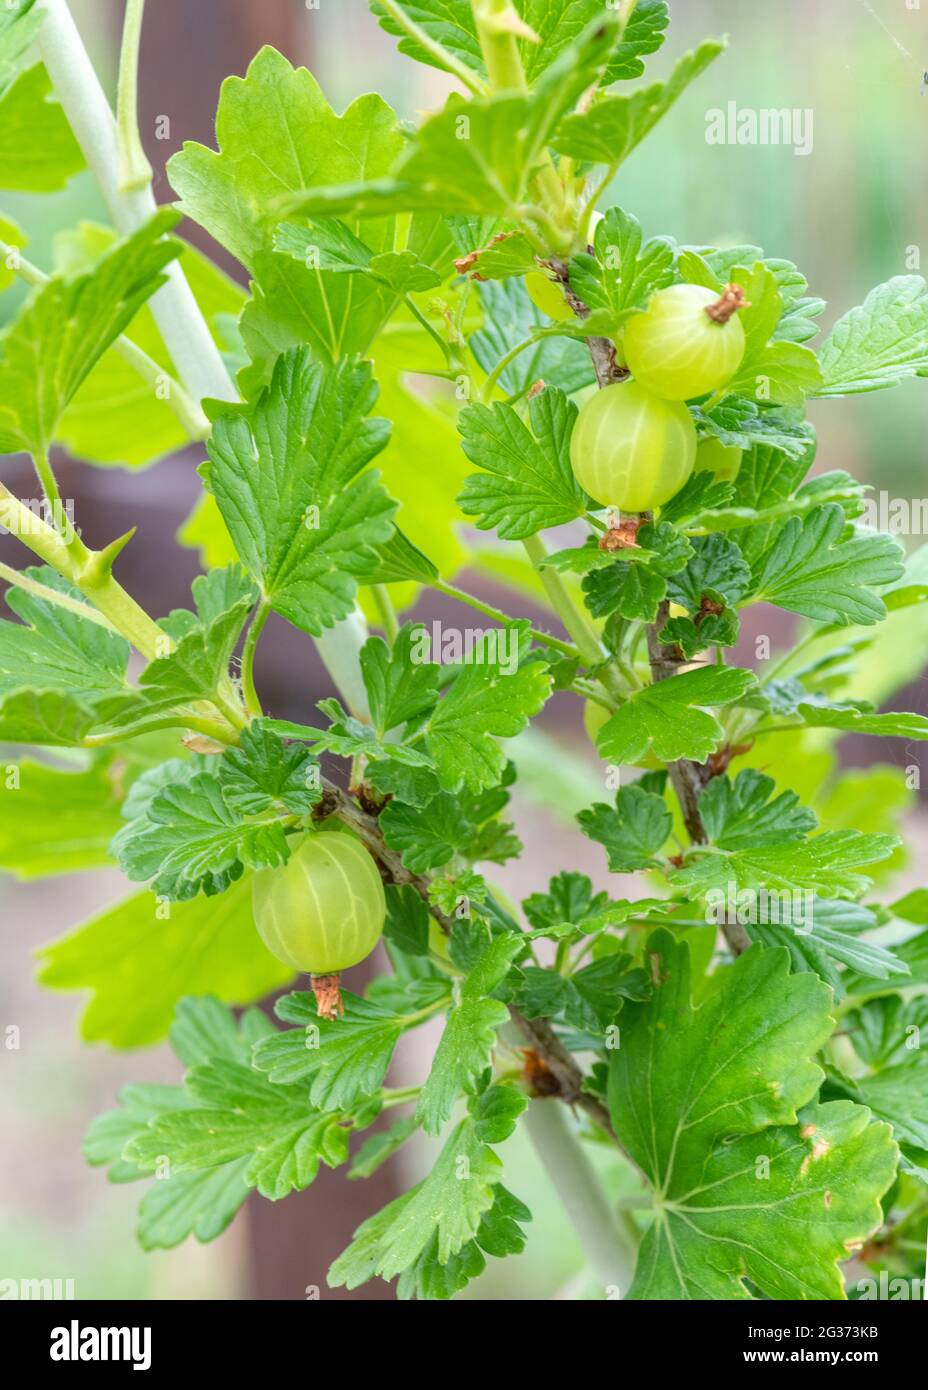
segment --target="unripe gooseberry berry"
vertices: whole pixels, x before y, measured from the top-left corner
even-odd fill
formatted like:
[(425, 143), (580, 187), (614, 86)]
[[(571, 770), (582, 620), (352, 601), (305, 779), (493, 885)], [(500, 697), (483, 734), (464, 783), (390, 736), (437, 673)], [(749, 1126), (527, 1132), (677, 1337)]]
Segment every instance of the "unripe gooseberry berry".
[(654, 293), (646, 311), (631, 318), (625, 326), (624, 341), (625, 360), (636, 381), (667, 400), (684, 401), (715, 391), (732, 379), (744, 356), (746, 343), (744, 329), (736, 312), (722, 321), (716, 321), (706, 310), (719, 304), (719, 294), (700, 285), (678, 284)]
[(574, 317), (573, 311), (566, 301), (562, 290), (556, 282), (541, 272), (533, 271), (525, 275), (525, 284), (532, 303), (550, 318), (559, 321), (565, 321)]
[(257, 931), (273, 955), (297, 970), (316, 976), (335, 975), (364, 959), (374, 949), (382, 933), (386, 914), (385, 893), (379, 872), (371, 855), (359, 841), (345, 832), (310, 832), (293, 850), (285, 866), (257, 871), (253, 881), (253, 909)]
[(741, 465), (743, 454), (742, 449), (736, 446), (726, 446), (718, 438), (711, 437), (699, 440), (694, 472), (712, 471), (722, 482), (733, 482), (737, 476)]
[(692, 473), (697, 447), (696, 430), (687, 407), (681, 403), (662, 400), (636, 382), (615, 383), (595, 393), (581, 408), (571, 439), (570, 454), (573, 472), (583, 489), (601, 505), (640, 513), (660, 506), (676, 494)]

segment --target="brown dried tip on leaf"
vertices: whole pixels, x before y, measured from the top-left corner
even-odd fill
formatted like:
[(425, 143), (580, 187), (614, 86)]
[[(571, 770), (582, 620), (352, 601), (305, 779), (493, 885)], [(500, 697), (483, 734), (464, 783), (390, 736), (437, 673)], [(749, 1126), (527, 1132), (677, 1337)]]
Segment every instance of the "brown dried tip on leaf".
[(739, 285), (730, 282), (725, 288), (719, 299), (714, 303), (706, 306), (705, 313), (714, 321), (720, 324), (726, 324), (734, 314), (740, 310), (750, 308), (751, 304), (745, 300), (745, 290)]
[[(455, 260), (454, 265), (459, 275), (466, 275), (478, 261), (481, 254), (486, 250), (517, 234), (513, 232), (501, 232), (493, 236), (486, 247), (479, 248)], [(475, 273), (471, 278), (476, 281), (485, 282), (486, 277)]]
[(725, 605), (711, 598), (707, 594), (702, 594), (700, 602), (700, 609), (697, 618), (712, 615), (721, 615), (725, 610)]
[(629, 548), (638, 548), (637, 534), (641, 524), (641, 517), (630, 517), (623, 520), (619, 514), (610, 514), (608, 521), (608, 529), (599, 540), (599, 549), (606, 552), (612, 553)]
[(465, 275), (472, 267), (476, 262), (480, 254), (479, 250), (475, 250), (459, 258), (455, 259), (454, 264), (456, 271), (461, 275)]
[(547, 388), (544, 379), (540, 379), (532, 385), (527, 394), (527, 400), (531, 401), (541, 394)]
[(560, 1083), (536, 1049), (526, 1048), (521, 1050), (524, 1060), (522, 1078), (531, 1095), (536, 1098), (552, 1097), (560, 1095)]
[(310, 975), (311, 985), (316, 1000), (318, 1016), (323, 1019), (331, 1021), (344, 1014), (344, 1007), (340, 987), (340, 975), (336, 973), (328, 975)]

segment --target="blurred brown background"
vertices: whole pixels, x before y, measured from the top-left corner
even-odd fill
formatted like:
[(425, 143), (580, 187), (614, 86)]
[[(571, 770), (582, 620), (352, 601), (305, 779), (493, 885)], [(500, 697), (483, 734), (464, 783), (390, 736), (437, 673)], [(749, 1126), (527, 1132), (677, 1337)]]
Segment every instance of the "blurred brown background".
[[(668, 43), (647, 66), (652, 80), (702, 37), (728, 32), (732, 46), (625, 168), (610, 198), (637, 213), (647, 234), (669, 233), (681, 242), (719, 244), (749, 241), (797, 262), (828, 304), (825, 326), (883, 279), (911, 271), (928, 251), (928, 209), (925, 205), (928, 41), (926, 10), (894, 0), (782, 0), (774, 7), (741, 0), (676, 0)], [(31, 951), (122, 893), (118, 874), (100, 873), (26, 887), (0, 881), (0, 1029), (12, 1023), (23, 1030), (20, 1052), (0, 1052), (0, 1105), (5, 1118), (0, 1175), (0, 1276), (75, 1278), (79, 1296), (304, 1298), (360, 1221), (407, 1184), (429, 1157), (424, 1150), (394, 1161), (372, 1182), (352, 1184), (325, 1169), (311, 1190), (274, 1206), (256, 1201), (221, 1240), (205, 1248), (191, 1241), (177, 1251), (142, 1256), (131, 1239), (137, 1187), (111, 1187), (78, 1156), (89, 1116), (109, 1107), (124, 1080), (175, 1079), (178, 1069), (165, 1048), (129, 1055), (87, 1049), (75, 1039), (76, 998), (40, 993), (31, 980)], [(172, 197), (163, 177), (164, 160), (188, 138), (211, 143), (219, 83), (226, 73), (240, 73), (263, 42), (312, 67), (336, 108), (374, 86), (409, 118), (440, 101), (448, 85), (442, 75), (402, 60), (360, 0), (263, 0), (157, 0), (148, 7), (143, 38), (141, 125), (161, 201)], [(196, 499), (198, 450), (137, 474), (60, 462), (62, 493), (75, 499), (92, 543), (141, 525), (119, 571), (126, 586), (159, 615), (186, 601), (197, 558), (168, 541)], [(818, 468), (844, 468), (899, 497), (925, 492), (928, 388), (913, 382), (894, 393), (814, 405), (812, 414), (821, 436)], [(475, 1291), (494, 1298), (549, 1297), (577, 1273), (578, 1254), (545, 1180), (517, 1139), (507, 1148), (508, 1183), (536, 1212), (527, 1254), (492, 1272)], [(261, 646), (257, 683), (275, 714), (306, 717), (315, 699), (331, 693), (311, 647), (272, 618)], [(812, 109), (815, 147), (806, 158), (788, 149), (706, 145), (705, 112), (733, 100), (746, 106)], [(515, 893), (541, 887), (554, 861), (603, 876), (599, 853), (549, 810), (520, 802), (520, 828), (529, 850), (518, 870), (498, 877)], [(52, 234), (83, 216), (106, 220), (89, 175), (84, 174), (63, 193), (42, 200), (9, 196), (2, 206), (29, 230), (33, 260), (47, 266)], [(120, 0), (82, 0), (72, 7), (93, 54), (111, 86), (122, 8)], [(549, 768), (548, 800), (590, 799), (602, 791), (591, 760), (577, 771)], [(574, 702), (556, 701), (546, 723), (561, 748), (583, 746)], [(35, 488), (27, 471), (9, 462), (4, 479), (30, 497)], [(401, 1073), (417, 1078), (421, 1040), (401, 1058)], [(785, 640), (789, 621), (767, 611), (763, 629)], [(451, 615), (441, 602), (426, 598), (416, 612), (423, 618)], [(895, 703), (926, 710), (920, 684)], [(847, 748), (853, 763), (875, 757), (872, 743)], [(170, 116), (170, 141), (153, 139), (156, 117)], [(23, 563), (14, 541), (3, 538), (0, 557)], [(17, 291), (0, 300), (0, 316), (12, 313)], [(198, 228), (186, 229), (200, 247), (215, 250)], [(388, 1297), (380, 1284), (350, 1297)]]

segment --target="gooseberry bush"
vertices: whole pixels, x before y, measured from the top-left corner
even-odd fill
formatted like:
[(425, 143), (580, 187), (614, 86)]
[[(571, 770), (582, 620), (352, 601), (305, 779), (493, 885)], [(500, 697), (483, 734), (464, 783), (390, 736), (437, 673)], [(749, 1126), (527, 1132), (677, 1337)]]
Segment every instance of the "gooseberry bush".
[[(889, 765), (841, 776), (834, 747), (845, 732), (898, 740), (911, 760), (928, 718), (879, 708), (915, 670), (928, 560), (862, 522), (866, 489), (841, 469), (817, 469), (806, 400), (877, 391), (928, 373), (928, 291), (920, 276), (897, 275), (821, 331), (824, 308), (794, 264), (752, 245), (692, 246), (645, 235), (630, 208), (599, 205), (625, 160), (726, 47), (712, 40), (678, 59), (665, 80), (637, 82), (668, 29), (664, 0), (371, 0), (372, 13), (405, 58), (445, 72), (455, 92), (412, 130), (375, 94), (336, 114), (314, 76), (268, 47), (221, 87), (214, 150), (188, 143), (169, 160), (175, 206), (155, 207), (133, 107), (143, 5), (127, 0), (116, 114), (105, 99), (63, 0), (0, 8), (0, 122), (0, 184), (33, 192), (58, 189), (88, 160), (114, 225), (82, 224), (60, 238), (49, 274), (26, 258), (27, 229), (2, 221), (4, 285), (21, 276), (30, 292), (1, 339), (0, 450), (33, 459), (45, 514), (0, 485), (0, 519), (39, 563), (2, 572), (14, 620), (0, 624), (0, 742), (13, 746), (1, 793), (3, 866), (26, 878), (119, 864), (131, 895), (43, 951), (40, 976), (52, 988), (90, 991), (84, 1037), (127, 1048), (169, 1039), (186, 1072), (181, 1086), (131, 1086), (89, 1129), (85, 1155), (118, 1182), (148, 1179), (137, 1234), (146, 1249), (218, 1237), (253, 1188), (272, 1201), (309, 1186), (323, 1163), (364, 1178), (421, 1132), (439, 1142), (425, 1179), (366, 1220), (328, 1275), (333, 1287), (396, 1279), (400, 1297), (450, 1298), (493, 1261), (521, 1251), (530, 1217), (498, 1148), (522, 1125), (576, 1229), (595, 1296), (641, 1300), (844, 1299), (870, 1269), (913, 1278), (923, 1265), (928, 1157), (927, 1062), (917, 1043), (928, 1013), (928, 890), (894, 893), (907, 774)], [(147, 614), (116, 578), (132, 532), (93, 550), (71, 521), (50, 458), (56, 444), (90, 465), (142, 466), (191, 443), (201, 446), (203, 497), (179, 537), (204, 557), (187, 609)], [(601, 794), (563, 835), (561, 863), (518, 907), (492, 880), (523, 849), (506, 814), (514, 786), (559, 800), (574, 754), (528, 727), (557, 691), (575, 696), (599, 755)], [(301, 644), (317, 643), (333, 692), (293, 723), (262, 701), (254, 659), (269, 612), (291, 625), (294, 706), (300, 705)], [(407, 614), (431, 590), (483, 625), (475, 641), (449, 653)], [(738, 639), (744, 612), (760, 604), (797, 615), (797, 642), (779, 653)], [(440, 1040), (413, 1085), (388, 1085), (397, 1041), (430, 1020)], [(248, 273), (247, 294), (175, 233), (180, 213), (202, 226)], [(454, 584), (465, 567), (547, 614), (540, 624), (499, 610)], [(599, 847), (608, 891), (571, 869), (574, 834)], [(383, 938), (383, 969), (359, 995), (349, 973)], [(280, 1027), (251, 1004), (292, 984), (276, 1005)]]

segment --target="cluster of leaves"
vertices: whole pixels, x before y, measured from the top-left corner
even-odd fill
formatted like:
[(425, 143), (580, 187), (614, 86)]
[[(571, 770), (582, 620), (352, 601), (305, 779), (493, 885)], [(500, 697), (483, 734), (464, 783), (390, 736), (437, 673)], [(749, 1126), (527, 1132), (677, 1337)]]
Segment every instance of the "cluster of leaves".
[[(88, 226), (69, 236), (0, 341), (0, 452), (27, 451), (47, 483), (50, 446), (62, 443), (89, 463), (145, 466), (189, 437), (189, 424), (143, 375), (172, 367), (147, 303), (175, 260), (236, 375), (240, 401), (204, 400), (204, 497), (182, 535), (207, 561), (188, 608), (144, 622), (111, 573), (124, 539), (98, 553), (46, 524), (34, 546), (46, 564), (19, 572), (6, 598), (18, 622), (0, 622), (0, 741), (27, 749), (0, 794), (0, 866), (27, 878), (116, 863), (143, 889), (45, 950), (41, 978), (52, 987), (91, 991), (83, 1034), (123, 1047), (169, 1038), (187, 1073), (182, 1086), (131, 1086), (89, 1132), (85, 1153), (117, 1182), (156, 1177), (140, 1205), (139, 1238), (146, 1249), (219, 1236), (252, 1189), (275, 1201), (350, 1159), (349, 1176), (366, 1177), (420, 1132), (443, 1140), (429, 1176), (365, 1223), (329, 1273), (336, 1286), (396, 1277), (401, 1296), (451, 1298), (493, 1258), (519, 1253), (531, 1213), (504, 1185), (499, 1153), (528, 1106), (576, 1100), (653, 1210), (643, 1222), (632, 1299), (842, 1298), (841, 1263), (898, 1209), (928, 1211), (928, 1118), (918, 1038), (928, 977), (928, 893), (881, 905), (875, 889), (900, 862), (901, 778), (885, 768), (838, 780), (834, 744), (846, 731), (915, 742), (928, 738), (928, 718), (884, 710), (887, 656), (923, 618), (928, 562), (861, 524), (865, 490), (844, 472), (818, 472), (805, 400), (878, 390), (928, 372), (928, 290), (919, 276), (890, 279), (811, 348), (824, 307), (795, 265), (755, 247), (682, 247), (613, 206), (590, 233), (591, 193), (612, 176), (725, 45), (708, 42), (676, 63), (666, 80), (626, 89), (665, 39), (667, 4), (650, 0), (605, 13), (598, 0), (515, 0), (502, 29), (485, 28), (481, 0), (370, 2), (404, 54), (447, 71), (469, 90), (408, 133), (376, 94), (335, 114), (312, 75), (267, 48), (221, 90), (215, 151), (189, 144), (169, 162), (180, 210), (212, 234), (252, 277), (247, 297), (170, 232), (178, 214), (165, 209), (128, 237)], [(744, 451), (734, 482), (700, 471), (621, 548), (599, 543), (609, 526), (570, 469), (570, 440), (602, 338), (620, 355), (623, 325), (666, 286), (745, 287), (746, 356), (718, 393), (686, 403), (700, 437)], [(376, 849), (387, 879), (389, 968), (330, 1021), (302, 991), (279, 1000), (280, 1029), (246, 1005), (293, 979), (253, 931), (251, 874), (282, 866), (312, 821), (335, 814)], [(502, 614), (462, 659), (445, 665), (412, 620), (366, 640), (342, 697), (321, 700), (318, 724), (271, 719), (254, 702), (253, 649), (269, 609), (308, 637), (330, 642), (361, 605), (404, 608), (421, 585), (448, 587), (466, 556), (453, 522), (463, 516), (495, 547), (469, 546), (469, 562), (568, 616), (569, 643)], [(596, 892), (587, 876), (563, 871), (516, 909), (487, 876), (522, 850), (506, 808), (531, 750), (523, 735), (554, 692), (571, 689), (603, 712), (595, 738), (615, 796), (579, 811), (579, 830), (605, 852), (609, 874), (648, 874), (652, 897)], [(0, 19), (0, 117), (32, 133), (0, 154), (0, 185), (29, 190), (59, 187), (83, 162), (42, 67), (25, 66), (41, 16), (27, 0)], [(730, 662), (745, 610), (763, 602), (805, 619), (803, 649), (755, 670)], [(439, 1014), (445, 1023), (426, 1078), (407, 1089), (386, 1085), (397, 1040)], [(550, 318), (529, 299), (525, 277), (542, 272), (567, 291), (574, 316)], [(500, 90), (485, 56), (494, 31), (527, 80)], [(352, 772), (352, 794), (325, 794), (321, 758)], [(570, 543), (550, 554), (539, 533), (570, 524)], [(26, 237), (3, 218), (0, 241), (21, 248)], [(0, 521), (14, 519), (16, 499), (1, 489)], [(532, 1046), (530, 1063), (512, 1041), (513, 1023)], [(839, 1003), (850, 1041), (834, 1038)], [(872, 938), (893, 922), (893, 946)]]

